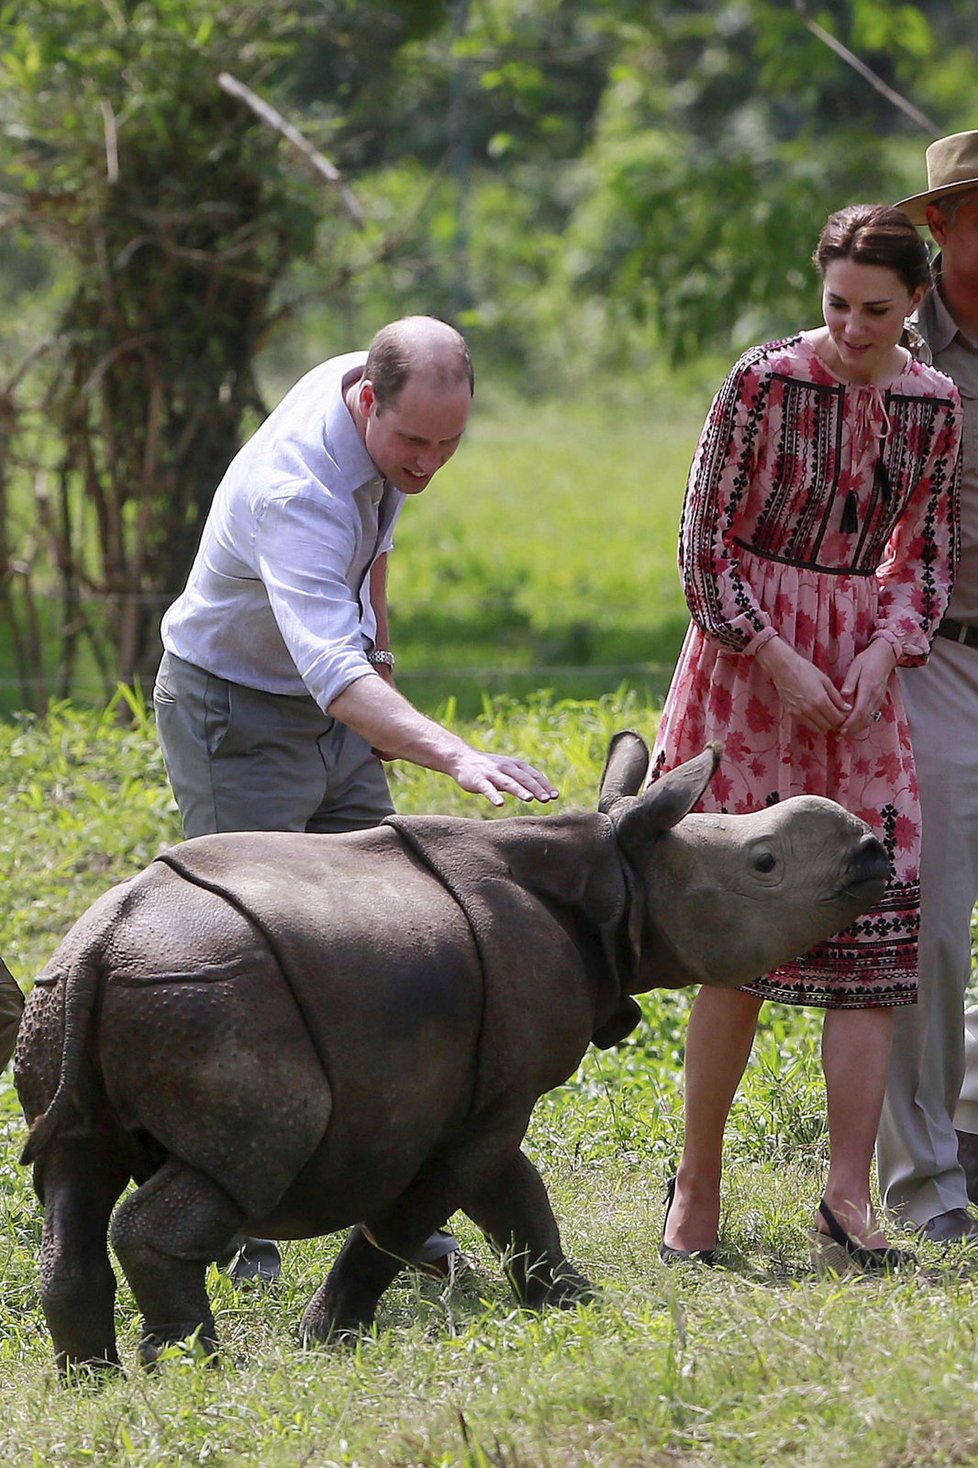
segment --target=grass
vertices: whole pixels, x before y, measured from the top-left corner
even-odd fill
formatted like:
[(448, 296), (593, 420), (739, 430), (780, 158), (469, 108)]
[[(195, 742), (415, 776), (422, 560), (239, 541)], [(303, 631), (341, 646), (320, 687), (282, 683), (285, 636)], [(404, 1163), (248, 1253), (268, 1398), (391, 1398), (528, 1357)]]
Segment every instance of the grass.
[[(455, 1290), (405, 1277), (384, 1297), (376, 1331), (353, 1350), (301, 1349), (298, 1318), (339, 1245), (336, 1236), (286, 1246), (284, 1280), (269, 1293), (237, 1293), (215, 1268), (209, 1281), (225, 1355), (216, 1371), (175, 1350), (152, 1377), (134, 1370), (100, 1388), (59, 1386), (35, 1291), (40, 1212), (16, 1157), (25, 1134), (8, 1073), (0, 1078), (0, 1242), (3, 1283), (0, 1340), (0, 1456), (11, 1468), (199, 1464), (259, 1468), (700, 1468), (944, 1468), (978, 1462), (975, 1277), (923, 1251), (924, 1271), (901, 1281), (815, 1282), (806, 1269), (805, 1235), (826, 1162), (816, 1015), (771, 1005), (731, 1120), (725, 1173), (722, 1271), (664, 1267), (657, 1258), (664, 1184), (675, 1160), (681, 1129), (680, 1066), (688, 993), (646, 995), (643, 1026), (615, 1051), (589, 1053), (575, 1078), (539, 1103), (526, 1146), (546, 1177), (569, 1253), (601, 1287), (598, 1301), (582, 1309), (534, 1316), (517, 1311), (486, 1245), (461, 1215), (453, 1221), (478, 1271)], [(138, 699), (130, 699), (132, 721), (61, 705), (47, 717), (0, 724), (0, 767), (6, 772), (0, 850), (7, 905), (0, 926), (0, 952), (25, 984), (90, 900), (178, 836), (151, 723)], [(653, 732), (656, 705), (633, 691), (588, 702), (554, 699), (493, 702), (472, 722), (445, 712), (479, 743), (520, 749), (554, 775), (568, 805), (592, 806), (608, 734), (627, 724)], [(399, 808), (491, 814), (436, 775), (409, 767), (394, 773)], [(132, 1301), (123, 1282), (117, 1309), (124, 1360), (132, 1364), (138, 1330)]]
[(477, 410), (461, 450), (425, 494), (405, 507), (391, 568), (391, 622), (400, 682), (409, 697), (429, 706), (455, 693), (467, 715), (478, 712), (482, 691), (520, 695), (546, 687), (559, 697), (595, 698), (624, 681), (645, 687), (661, 702), (688, 619), (678, 585), (676, 551), (679, 510), (701, 411), (687, 402), (674, 414), (651, 417), (650, 409), (597, 402), (525, 404), (506, 399)]

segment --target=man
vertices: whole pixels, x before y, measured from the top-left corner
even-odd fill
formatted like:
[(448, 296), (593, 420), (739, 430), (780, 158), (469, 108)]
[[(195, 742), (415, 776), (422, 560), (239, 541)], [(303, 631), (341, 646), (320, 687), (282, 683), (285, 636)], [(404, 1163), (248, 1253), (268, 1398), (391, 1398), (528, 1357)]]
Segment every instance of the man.
[(949, 607), (926, 666), (901, 670), (901, 684), (911, 728), (922, 806), (921, 907), (918, 1005), (897, 1012), (892, 1063), (876, 1149), (882, 1202), (923, 1238), (937, 1242), (978, 1241), (978, 1221), (968, 1211), (969, 1198), (954, 1120), (965, 1069), (963, 1003), (971, 971), (970, 921), (978, 893), (978, 130), (943, 138), (926, 149), (928, 190), (898, 203), (916, 223), (926, 223), (941, 252), (936, 264), (936, 285), (920, 307), (917, 324), (937, 367), (956, 381), (964, 406), (961, 471), (961, 560)]
[[(402, 758), (451, 776), (461, 788), (501, 806), (505, 794), (546, 803), (558, 793), (546, 777), (518, 758), (481, 752), (413, 707), (393, 686), (386, 599), (386, 563), (395, 524), (408, 495), (420, 493), (456, 451), (468, 421), (473, 391), (473, 370), (465, 341), (451, 326), (432, 318), (413, 315), (378, 331), (369, 351), (332, 358), (303, 377), (238, 453), (217, 490), (186, 588), (162, 619), (164, 653), (154, 694), (160, 742), (187, 836), (252, 828), (330, 833), (375, 826), (394, 810), (381, 758)], [(236, 1269), (238, 1278), (278, 1273), (277, 1250), (267, 1241), (249, 1241)], [(440, 1231), (427, 1244), (421, 1262), (433, 1265), (458, 1249), (452, 1236)]]

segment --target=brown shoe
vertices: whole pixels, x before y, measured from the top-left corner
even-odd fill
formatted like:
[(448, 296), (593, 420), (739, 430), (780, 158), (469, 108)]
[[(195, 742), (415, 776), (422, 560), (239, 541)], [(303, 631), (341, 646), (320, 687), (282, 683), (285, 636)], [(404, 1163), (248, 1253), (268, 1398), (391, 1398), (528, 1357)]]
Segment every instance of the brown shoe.
[(957, 1208), (936, 1215), (914, 1230), (918, 1237), (928, 1242), (949, 1244), (956, 1243), (967, 1244), (973, 1247), (978, 1243), (978, 1220), (965, 1209)]

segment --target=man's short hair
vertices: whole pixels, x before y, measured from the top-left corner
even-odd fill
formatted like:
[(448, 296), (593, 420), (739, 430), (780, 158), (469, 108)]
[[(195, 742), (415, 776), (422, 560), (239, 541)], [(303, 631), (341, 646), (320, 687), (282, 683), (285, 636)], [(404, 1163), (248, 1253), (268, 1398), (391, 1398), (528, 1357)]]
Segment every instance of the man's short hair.
[(940, 213), (946, 225), (951, 225), (960, 209), (965, 203), (978, 197), (978, 188), (963, 190), (936, 197), (933, 201), (933, 205)]
[(471, 395), (474, 391), (474, 370), (467, 344), (459, 332), (445, 322), (430, 317), (412, 316), (391, 323), (377, 331), (369, 349), (362, 379), (371, 382), (378, 407), (389, 407), (394, 404), (410, 377), (420, 373), (437, 389), (448, 389), (462, 382), (467, 383)]

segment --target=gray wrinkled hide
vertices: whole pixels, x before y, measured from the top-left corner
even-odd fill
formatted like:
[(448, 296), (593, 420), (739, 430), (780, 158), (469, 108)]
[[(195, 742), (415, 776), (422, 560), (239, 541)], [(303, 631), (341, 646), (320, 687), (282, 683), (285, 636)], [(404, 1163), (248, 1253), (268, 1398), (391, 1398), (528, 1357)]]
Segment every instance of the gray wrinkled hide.
[[(236, 1233), (303, 1238), (357, 1224), (302, 1322), (307, 1337), (343, 1336), (370, 1322), (382, 1291), (435, 1225), (462, 1207), (505, 1254), (513, 1287), (526, 1304), (572, 1304), (589, 1286), (566, 1260), (542, 1182), (519, 1148), (536, 1099), (572, 1074), (590, 1042), (615, 1043), (640, 1017), (632, 995), (658, 985), (744, 982), (844, 926), (881, 895), (887, 865), (881, 848), (864, 826), (828, 800), (791, 801), (757, 816), (724, 818), (689, 814), (716, 766), (714, 748), (639, 795), (649, 753), (636, 734), (612, 742), (598, 812), (484, 821), (438, 817), (396, 818), (378, 829), (340, 837), (247, 833), (187, 841), (105, 895), (76, 924), (35, 984), (22, 1023), (15, 1080), (32, 1132), (26, 1151), (45, 1210), (41, 1296), (60, 1362), (116, 1363), (112, 1274), (104, 1240), (111, 1216), (113, 1243), (144, 1316), (142, 1359), (195, 1329), (213, 1346), (214, 1325), (204, 1286), (206, 1263), (226, 1254)], [(130, 1176), (142, 1185), (115, 1207)]]

